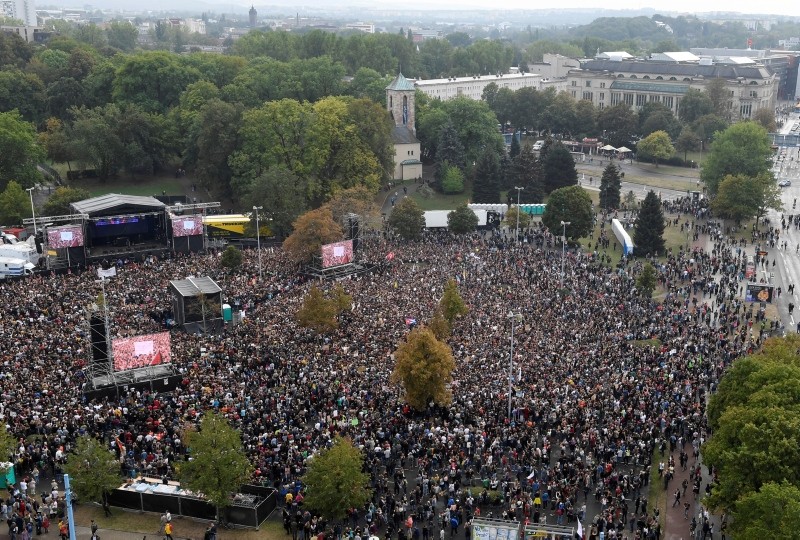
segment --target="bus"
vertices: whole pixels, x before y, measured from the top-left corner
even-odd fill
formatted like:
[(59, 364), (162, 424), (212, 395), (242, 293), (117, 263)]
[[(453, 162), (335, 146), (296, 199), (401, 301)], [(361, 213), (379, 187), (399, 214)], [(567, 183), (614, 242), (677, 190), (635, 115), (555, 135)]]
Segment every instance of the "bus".
[[(203, 217), (203, 222), (206, 228), (206, 233), (209, 238), (228, 239), (239, 239), (247, 237), (256, 237), (254, 229), (251, 234), (245, 234), (246, 228), (250, 223), (251, 219), (249, 215), (241, 214), (229, 214), (227, 215), (208, 215)], [(273, 236), (268, 220), (264, 219), (259, 222), (260, 236), (263, 238), (269, 238)]]

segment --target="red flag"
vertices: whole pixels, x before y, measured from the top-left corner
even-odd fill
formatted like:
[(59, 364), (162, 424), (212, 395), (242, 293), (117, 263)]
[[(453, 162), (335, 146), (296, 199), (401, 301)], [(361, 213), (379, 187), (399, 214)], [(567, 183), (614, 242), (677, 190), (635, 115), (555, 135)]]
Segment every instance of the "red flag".
[(386, 256), (386, 260), (391, 261), (395, 256), (394, 252), (389, 252)]
[(160, 352), (159, 352), (154, 355), (154, 356), (150, 362), (150, 365), (153, 366), (158, 365), (162, 363), (162, 356)]

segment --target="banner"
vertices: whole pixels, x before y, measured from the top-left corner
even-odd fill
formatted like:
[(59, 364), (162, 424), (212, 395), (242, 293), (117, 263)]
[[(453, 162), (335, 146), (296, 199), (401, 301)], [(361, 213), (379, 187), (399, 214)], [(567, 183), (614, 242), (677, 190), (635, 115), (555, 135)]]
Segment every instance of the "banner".
[(97, 268), (97, 273), (98, 277), (102, 279), (114, 277), (117, 275), (116, 267), (112, 266), (111, 268), (105, 269), (101, 267)]
[(747, 285), (745, 299), (748, 302), (758, 302), (771, 303), (773, 298), (774, 288), (772, 285), (755, 284), (751, 283)]
[(84, 239), (82, 227), (78, 224), (73, 226), (65, 226), (48, 228), (47, 235), (48, 246), (55, 249), (71, 247), (80, 247), (84, 245)]

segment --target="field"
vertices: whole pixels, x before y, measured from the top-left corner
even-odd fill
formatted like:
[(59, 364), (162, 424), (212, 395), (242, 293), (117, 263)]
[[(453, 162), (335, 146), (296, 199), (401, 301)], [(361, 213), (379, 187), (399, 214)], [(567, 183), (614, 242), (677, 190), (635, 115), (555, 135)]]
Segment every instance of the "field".
[(168, 195), (182, 195), (187, 193), (182, 179), (176, 179), (172, 174), (149, 177), (138, 177), (134, 179), (114, 179), (104, 182), (94, 179), (82, 179), (68, 183), (72, 187), (86, 189), (93, 197), (109, 193), (116, 193), (128, 195), (149, 196), (161, 195), (164, 191)]

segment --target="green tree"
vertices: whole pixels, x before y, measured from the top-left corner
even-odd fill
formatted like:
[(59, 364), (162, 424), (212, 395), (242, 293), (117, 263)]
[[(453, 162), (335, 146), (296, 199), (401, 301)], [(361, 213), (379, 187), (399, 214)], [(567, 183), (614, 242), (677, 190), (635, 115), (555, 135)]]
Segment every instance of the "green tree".
[(230, 426), (227, 420), (214, 411), (204, 412), (198, 429), (191, 429), (184, 433), (184, 439), (190, 451), (189, 460), (181, 463), (179, 471), (183, 482), (194, 492), (202, 493), (217, 509), (218, 515), (222, 518), (222, 511), (231, 504), (232, 495), (238, 491), (241, 486), (250, 479), (252, 466), (244, 450), (239, 432)]
[(424, 213), (414, 199), (407, 197), (404, 198), (393, 208), (388, 220), (388, 225), (402, 238), (406, 240), (416, 240), (420, 238), (425, 224)]
[(605, 168), (602, 175), (600, 184), (599, 201), (600, 208), (608, 210), (616, 209), (620, 208), (621, 177), (619, 168), (613, 163), (609, 163)]
[(22, 224), (23, 218), (31, 217), (31, 208), (28, 194), (25, 191), (16, 181), (12, 180), (7, 183), (4, 191), (0, 195), (0, 222), (11, 224)]
[(766, 538), (777, 540), (788, 540), (795, 538), (800, 527), (800, 489), (785, 480), (781, 483), (769, 482), (761, 486), (758, 491), (746, 493), (738, 499), (731, 513), (732, 518), (728, 532), (734, 538), (744, 540), (759, 540)]
[(138, 30), (134, 25), (127, 21), (112, 21), (106, 29), (106, 33), (109, 46), (119, 49), (125, 52), (131, 52), (135, 48), (138, 36)]
[(271, 220), (270, 224), (273, 234), (281, 238), (286, 238), (291, 234), (294, 221), (307, 209), (305, 194), (306, 184), (292, 172), (282, 167), (272, 167), (251, 182), (245, 198), (248, 207), (263, 206), (262, 218)]
[(375, 193), (364, 186), (356, 186), (351, 188), (345, 189), (337, 192), (324, 206), (331, 210), (334, 221), (341, 223), (349, 219), (349, 214), (355, 214), (362, 221), (367, 221), (378, 217), (378, 207), (375, 201)]
[(33, 186), (41, 177), (35, 165), (44, 160), (44, 152), (37, 142), (36, 132), (33, 125), (23, 120), (20, 114), (16, 111), (0, 112), (0, 163), (0, 188), (4, 189), (10, 180), (16, 180), (24, 186)]
[(458, 290), (458, 285), (455, 280), (450, 278), (444, 288), (443, 294), (438, 307), (450, 327), (451, 327), (456, 319), (467, 314), (468, 310)]
[(460, 205), (454, 210), (447, 214), (448, 230), (455, 234), (462, 234), (474, 231), (479, 223), (479, 218), (465, 203)]
[[(18, 447), (18, 440), (7, 430), (5, 422), (0, 422), (0, 463), (16, 463), (15, 454)], [(8, 469), (0, 468), (0, 474), (5, 475), (8, 471)]]
[[(509, 175), (508, 187), (522, 187), (519, 198), (521, 204), (538, 204), (543, 202), (544, 198), (544, 174), (542, 164), (532, 149), (531, 144), (526, 144), (512, 161), (511, 168)], [(509, 190), (509, 194), (513, 193)]]
[(421, 411), (426, 409), (430, 404), (447, 405), (453, 400), (449, 388), (455, 364), (450, 347), (436, 339), (432, 331), (424, 327), (418, 327), (413, 329), (395, 352), (395, 367), (390, 379), (393, 383), (402, 385), (405, 391), (405, 399), (415, 409)]
[(598, 131), (604, 131), (605, 142), (615, 147), (630, 146), (635, 133), (638, 131), (638, 125), (637, 114), (624, 102), (614, 106), (605, 108), (598, 113), (597, 127)]
[(188, 85), (201, 79), (202, 75), (196, 68), (185, 65), (180, 56), (163, 51), (149, 51), (127, 56), (117, 71), (113, 84), (113, 95), (116, 103), (130, 103), (138, 105), (148, 112), (165, 112), (171, 107), (178, 105), (180, 96)]
[(121, 467), (113, 452), (105, 445), (90, 435), (80, 435), (73, 451), (68, 454), (64, 472), (70, 476), (71, 486), (80, 499), (87, 501), (100, 502), (104, 499), (105, 494), (120, 486), (122, 480)]
[(509, 152), (510, 158), (513, 159), (519, 155), (522, 149), (520, 143), (518, 136), (513, 136)]
[(436, 171), (436, 180), (442, 190), (445, 173), (447, 172), (446, 165), (462, 170), (465, 166), (465, 157), (464, 150), (455, 128), (451, 121), (447, 121), (441, 129), (436, 147), (435, 159)]
[(240, 267), (243, 261), (243, 255), (241, 251), (234, 246), (228, 246), (221, 255), (220, 262), (221, 266), (230, 270), (233, 270)]
[(641, 158), (654, 160), (657, 168), (660, 160), (666, 160), (674, 154), (675, 150), (671, 142), (669, 134), (664, 131), (655, 131), (637, 143), (637, 153)]
[(761, 125), (766, 131), (771, 133), (777, 130), (775, 115), (770, 108), (761, 108), (754, 113), (751, 120)]
[(500, 162), (497, 154), (493, 148), (486, 148), (479, 158), (475, 168), (473, 184), (472, 201), (476, 203), (500, 203), (499, 184), (501, 176)]
[(714, 107), (708, 95), (697, 89), (689, 89), (681, 100), (681, 104), (679, 112), (679, 118), (686, 124), (691, 124), (704, 115), (708, 115), (714, 113)]
[(293, 232), (283, 243), (283, 248), (286, 252), (290, 260), (296, 263), (306, 263), (311, 262), (314, 256), (319, 256), (322, 245), (339, 241), (343, 239), (344, 233), (341, 226), (334, 221), (330, 208), (323, 207), (318, 209), (309, 211), (299, 216), (293, 225)]
[(641, 205), (638, 216), (634, 234), (635, 252), (636, 254), (644, 257), (650, 255), (656, 256), (664, 252), (665, 248), (665, 244), (663, 236), (665, 226), (663, 212), (661, 206), (660, 201), (653, 191), (649, 191)]
[(654, 267), (650, 262), (646, 262), (641, 272), (636, 280), (636, 287), (640, 294), (646, 298), (651, 298), (654, 290), (655, 290), (657, 282), (657, 275)]
[(556, 190), (564, 187), (577, 185), (577, 180), (578, 176), (574, 160), (568, 149), (560, 142), (555, 142), (547, 152), (543, 160), (544, 183), (546, 192), (550, 193)]
[(571, 223), (566, 228), (566, 238), (573, 240), (587, 236), (592, 229), (593, 223), (592, 201), (589, 195), (583, 188), (576, 186), (570, 186), (555, 190), (551, 193), (546, 206), (542, 221), (554, 235), (562, 236), (562, 221)]
[(337, 437), (329, 448), (322, 450), (311, 458), (302, 480), (307, 492), (303, 505), (327, 520), (331, 521), (345, 519), (349, 508), (361, 508), (371, 499), (372, 491), (369, 487), (369, 476), (364, 470), (364, 455), (349, 439)]
[(298, 323), (301, 327), (309, 328), (320, 334), (332, 331), (338, 327), (338, 308), (336, 302), (326, 297), (323, 291), (313, 285), (303, 299), (303, 303), (296, 315)]
[(518, 207), (515, 205), (509, 208), (504, 218), (504, 224), (511, 229), (516, 231), (517, 225), (518, 224), (520, 229), (524, 229), (528, 227), (532, 217), (527, 213), (523, 211), (519, 211)]
[(723, 132), (718, 134), (711, 146), (711, 151), (703, 166), (701, 176), (710, 194), (715, 195), (724, 176), (741, 174), (747, 177), (755, 177), (763, 173), (771, 174), (770, 170), (772, 153), (771, 146), (766, 130), (758, 124), (753, 122), (740, 122), (728, 128)]
[(41, 120), (46, 107), (46, 98), (45, 85), (39, 76), (33, 73), (27, 73), (15, 68), (11, 69), (0, 70), (0, 111), (7, 112), (16, 109), (25, 120), (37, 123)]
[(464, 192), (464, 176), (460, 169), (455, 166), (451, 166), (449, 163), (445, 162), (441, 164), (439, 169), (441, 177), (441, 189), (444, 194), (454, 194)]
[(56, 189), (48, 198), (42, 208), (42, 213), (47, 216), (68, 215), (72, 213), (71, 204), (91, 197), (91, 195), (86, 189), (62, 186)]
[(235, 190), (233, 186), (233, 171), (230, 161), (233, 154), (239, 147), (241, 141), (238, 128), (242, 117), (242, 109), (240, 105), (229, 104), (217, 99), (211, 99), (199, 111), (191, 125), (186, 140), (184, 154), (184, 163), (192, 170), (199, 183), (214, 193), (223, 196), (234, 193), (240, 199), (250, 188), (251, 177), (244, 178), (243, 189)]
[(700, 139), (696, 133), (689, 127), (684, 127), (681, 132), (675, 143), (675, 148), (676, 150), (684, 153), (684, 161), (686, 161), (688, 151), (696, 151), (700, 146)]

